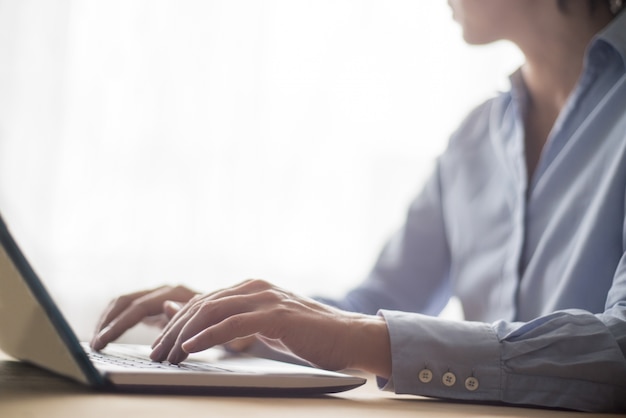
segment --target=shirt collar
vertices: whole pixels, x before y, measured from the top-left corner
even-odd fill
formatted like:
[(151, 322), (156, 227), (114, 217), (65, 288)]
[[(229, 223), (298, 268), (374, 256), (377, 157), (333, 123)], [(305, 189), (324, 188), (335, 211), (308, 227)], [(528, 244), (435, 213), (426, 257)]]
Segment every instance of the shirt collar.
[[(591, 68), (596, 67), (600, 69), (604, 66), (605, 62), (598, 62), (598, 59), (593, 57), (595, 55), (607, 55), (603, 52), (594, 52), (597, 50), (604, 51), (607, 47), (613, 50), (621, 59), (623, 68), (626, 68), (626, 10), (616, 16), (611, 23), (596, 36), (592, 42), (586, 57), (586, 66), (588, 70), (591, 63)], [(528, 98), (528, 94), (525, 83), (522, 76), (521, 67), (509, 76), (510, 87), (511, 86), (510, 94), (517, 111), (520, 116), (525, 108)]]
[(592, 49), (597, 43), (605, 43), (612, 47), (613, 50), (618, 54), (621, 59), (623, 67), (626, 67), (626, 11), (623, 11), (616, 16), (611, 23), (608, 24), (595, 38), (591, 45)]

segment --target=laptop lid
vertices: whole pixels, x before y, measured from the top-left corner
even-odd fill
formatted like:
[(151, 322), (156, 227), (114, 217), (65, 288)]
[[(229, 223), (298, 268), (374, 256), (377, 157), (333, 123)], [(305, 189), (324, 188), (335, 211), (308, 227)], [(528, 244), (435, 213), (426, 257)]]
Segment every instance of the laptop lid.
[[(241, 394), (311, 394), (344, 391), (364, 384), (366, 380), (362, 378), (303, 366), (250, 357), (219, 359), (214, 355), (205, 356), (201, 354), (190, 360), (191, 364), (203, 358), (211, 360), (211, 365), (221, 359), (219, 367), (224, 367), (224, 373), (181, 370), (165, 366), (163, 371), (150, 368), (128, 368), (89, 360), (96, 356), (85, 343), (80, 343), (11, 235), (1, 215), (0, 216), (0, 349), (14, 358), (28, 362), (91, 386), (133, 390), (199, 391), (215, 393)], [(137, 354), (137, 349), (144, 350), (143, 357), (148, 359), (149, 347), (128, 347), (118, 346), (129, 354)]]
[(103, 379), (85, 355), (76, 337), (32, 268), (25, 258), (9, 231), (2, 216), (0, 216), (0, 349), (14, 358), (31, 363), (86, 384), (98, 385), (103, 383)]

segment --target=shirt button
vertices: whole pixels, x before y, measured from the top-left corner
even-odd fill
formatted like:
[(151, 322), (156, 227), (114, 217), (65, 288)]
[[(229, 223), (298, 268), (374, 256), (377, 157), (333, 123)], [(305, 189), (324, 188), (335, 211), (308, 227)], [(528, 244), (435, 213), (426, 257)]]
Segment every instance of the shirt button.
[(477, 390), (479, 386), (479, 382), (477, 378), (473, 377), (468, 377), (465, 381), (465, 388), (469, 391), (473, 391)]
[(450, 387), (454, 385), (456, 381), (456, 377), (452, 372), (448, 372), (444, 374), (442, 378), (442, 383), (446, 386)]
[(432, 379), (433, 375), (432, 371), (426, 368), (423, 368), (419, 373), (418, 377), (421, 383), (429, 383)]

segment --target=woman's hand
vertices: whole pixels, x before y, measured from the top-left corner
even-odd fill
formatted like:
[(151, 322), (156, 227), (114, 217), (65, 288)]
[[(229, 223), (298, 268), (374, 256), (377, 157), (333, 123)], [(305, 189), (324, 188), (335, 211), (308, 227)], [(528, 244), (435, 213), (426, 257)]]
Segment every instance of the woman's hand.
[(198, 293), (183, 286), (165, 286), (154, 289), (146, 290), (118, 297), (110, 303), (101, 317), (90, 345), (95, 351), (103, 348), (110, 342), (118, 338), (126, 331), (141, 322), (163, 328), (185, 303)]
[[(236, 286), (204, 295), (196, 295), (177, 312), (154, 343), (151, 358), (156, 361), (181, 362), (191, 353), (200, 351), (238, 339), (255, 335), (262, 339), (271, 341), (274, 347), (277, 343), (293, 354), (317, 366), (327, 369), (355, 368), (371, 372), (383, 377), (390, 377), (391, 363), (388, 329), (383, 318), (345, 312), (286, 291), (261, 280), (248, 280)], [(147, 315), (143, 312), (127, 316), (134, 319), (124, 321), (119, 330)]]

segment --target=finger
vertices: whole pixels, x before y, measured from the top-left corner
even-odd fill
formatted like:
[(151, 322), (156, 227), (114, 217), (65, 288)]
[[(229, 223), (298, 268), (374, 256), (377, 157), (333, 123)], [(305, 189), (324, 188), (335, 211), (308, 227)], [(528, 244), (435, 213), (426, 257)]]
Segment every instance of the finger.
[(164, 314), (160, 314), (162, 315), (151, 316), (146, 318), (142, 320), (142, 323), (155, 328), (159, 328), (161, 329), (166, 326), (169, 321), (169, 318)]
[(176, 287), (164, 286), (151, 291), (144, 291), (121, 297), (114, 308), (108, 316), (107, 320), (103, 322), (103, 326), (95, 336), (91, 343), (92, 347), (96, 350), (100, 350), (110, 342), (118, 338), (127, 330), (140, 322), (147, 317), (161, 314), (163, 311), (163, 302), (168, 299), (177, 300), (184, 300), (190, 297), (193, 293), (189, 289), (179, 286)]
[(163, 310), (162, 314), (147, 317), (142, 320), (144, 324), (162, 329), (165, 328), (175, 314), (181, 309), (183, 305), (181, 303), (172, 301), (167, 301), (163, 303)]
[(198, 299), (191, 301), (184, 307), (176, 313), (165, 329), (152, 345), (153, 350), (150, 356), (152, 360), (160, 362), (169, 359), (169, 355), (175, 345), (178, 338), (182, 331), (186, 326), (189, 331), (193, 327), (202, 327), (203, 323), (196, 316), (198, 311), (211, 302)]
[(110, 324), (117, 317), (134, 301), (156, 290), (157, 289), (150, 289), (121, 296), (111, 301), (105, 310), (99, 321), (90, 344), (94, 350), (101, 350), (107, 343), (103, 344), (99, 336)]
[[(201, 301), (217, 300), (236, 295), (243, 295), (255, 293), (270, 288), (272, 285), (265, 281), (257, 279), (248, 279), (238, 284), (228, 288), (220, 289), (204, 295), (197, 295), (190, 300), (186, 305), (175, 314), (152, 344), (153, 349), (162, 344), (165, 335), (169, 335), (181, 329), (181, 325), (177, 322), (183, 317), (189, 318), (187, 314), (190, 309), (194, 309), (194, 306)], [(163, 345), (171, 349), (171, 340)], [(154, 353), (155, 361), (163, 361), (155, 359), (162, 357)]]
[(168, 300), (163, 303), (163, 312), (166, 316), (168, 319), (168, 321), (172, 319), (182, 308), (183, 305), (179, 303), (174, 301)]
[(116, 317), (124, 310), (135, 300), (159, 289), (150, 289), (141, 291), (121, 296), (111, 301), (108, 305), (100, 319), (96, 328), (96, 334), (100, 332), (103, 329)]
[(197, 295), (192, 298), (174, 314), (167, 324), (163, 329), (160, 334), (155, 340), (152, 344), (151, 348), (154, 350), (157, 346), (161, 345), (163, 338), (167, 335), (171, 333), (174, 327), (179, 327), (181, 326), (179, 322), (182, 317), (188, 318), (190, 310), (196, 309), (199, 301), (203, 299), (203, 295)]
[[(274, 288), (249, 295), (240, 295), (224, 298), (206, 305), (194, 315), (187, 327), (183, 327), (175, 343), (170, 350), (168, 361), (173, 362), (181, 361), (189, 354), (181, 345), (201, 334), (206, 336), (211, 334), (206, 330), (219, 324), (222, 328), (231, 325), (235, 332), (227, 338), (213, 344), (209, 343), (203, 347), (208, 348), (217, 344), (227, 343), (237, 338), (246, 337), (259, 333), (271, 339), (279, 337), (275, 329), (280, 312), (285, 310), (279, 305), (285, 296)], [(242, 333), (237, 330), (236, 323), (248, 315), (256, 315), (256, 318), (270, 318), (262, 328), (248, 330)]]
[(256, 309), (259, 304), (268, 299), (268, 294), (255, 294), (251, 295), (238, 295), (225, 297), (215, 300), (199, 300), (195, 302), (193, 307), (189, 308), (185, 314), (178, 317), (175, 324), (171, 326), (169, 330), (163, 334), (151, 357), (154, 361), (162, 361), (166, 359), (171, 363), (177, 363), (183, 360), (188, 354), (181, 347), (182, 343), (203, 330), (231, 316)]
[(216, 324), (211, 327), (205, 329), (182, 343), (181, 347), (184, 352), (188, 354), (202, 351), (217, 345), (225, 344), (238, 338), (250, 337), (256, 334), (273, 334), (267, 329), (273, 325), (268, 324), (268, 315), (263, 311), (259, 312), (248, 312), (231, 316)]
[(96, 329), (96, 333), (107, 327), (113, 320), (119, 316), (133, 303), (139, 302), (142, 303), (153, 303), (150, 301), (154, 300), (155, 306), (163, 298), (168, 298), (178, 301), (185, 301), (191, 298), (196, 293), (185, 287), (181, 286), (172, 287), (170, 286), (162, 286), (157, 288), (145, 290), (121, 296), (112, 301), (102, 317)]

